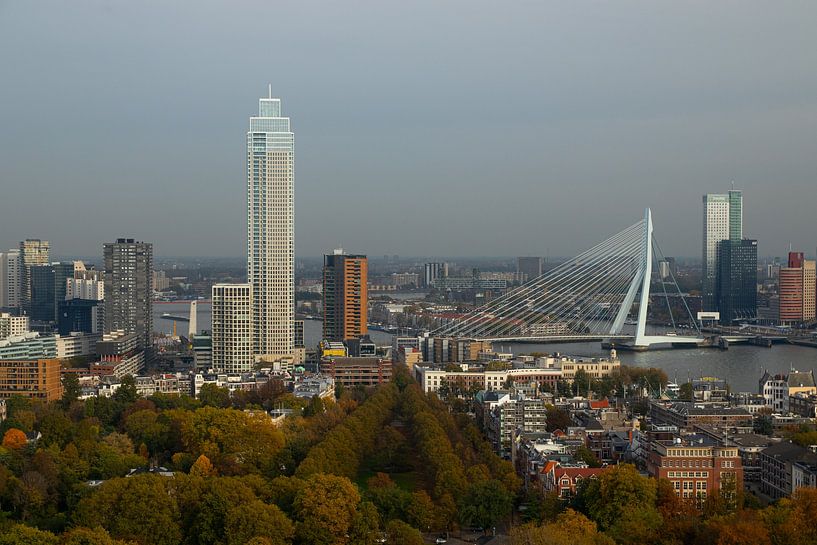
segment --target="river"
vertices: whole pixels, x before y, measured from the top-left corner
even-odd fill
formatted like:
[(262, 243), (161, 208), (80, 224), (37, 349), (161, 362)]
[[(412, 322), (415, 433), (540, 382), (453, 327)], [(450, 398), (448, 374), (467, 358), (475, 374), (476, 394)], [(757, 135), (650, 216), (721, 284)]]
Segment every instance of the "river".
[[(817, 370), (817, 349), (792, 345), (777, 345), (767, 348), (744, 345), (734, 345), (725, 351), (714, 349), (685, 349), (638, 352), (619, 351), (619, 356), (624, 364), (643, 367), (656, 367), (664, 370), (672, 381), (684, 382), (688, 377), (715, 376), (726, 380), (734, 391), (757, 391), (759, 379), (765, 369), (773, 373), (785, 373), (792, 367), (800, 371)], [(530, 344), (513, 343), (494, 346), (495, 350), (517, 354), (539, 352), (589, 356), (601, 356), (607, 354), (597, 343)], [(154, 329), (167, 334), (172, 333), (172, 322), (160, 318), (163, 313), (188, 316), (189, 303), (163, 303), (153, 305)], [(316, 346), (321, 339), (321, 320), (305, 320), (305, 342), (307, 346)], [(198, 329), (209, 329), (211, 324), (210, 302), (198, 302)], [(391, 334), (379, 331), (370, 331), (371, 338), (378, 344), (391, 344)], [(187, 334), (187, 322), (179, 322), (178, 333)]]

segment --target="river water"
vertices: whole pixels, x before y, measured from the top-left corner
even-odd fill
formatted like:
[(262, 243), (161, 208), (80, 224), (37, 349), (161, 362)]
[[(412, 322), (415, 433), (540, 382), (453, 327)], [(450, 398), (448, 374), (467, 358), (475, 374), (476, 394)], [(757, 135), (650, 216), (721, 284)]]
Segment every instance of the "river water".
[[(786, 373), (791, 367), (801, 371), (817, 370), (817, 349), (792, 345), (781, 344), (768, 348), (743, 345), (734, 345), (725, 351), (714, 349), (685, 349), (638, 352), (619, 351), (619, 356), (624, 364), (643, 367), (656, 367), (664, 370), (672, 381), (683, 382), (689, 377), (713, 376), (726, 380), (734, 391), (757, 391), (759, 380), (765, 370), (775, 373)], [(557, 352), (565, 354), (587, 356), (606, 356), (599, 343), (581, 343), (535, 344), (513, 343), (493, 346), (495, 350), (517, 354), (536, 352), (552, 353)], [(168, 334), (172, 333), (172, 322), (160, 318), (163, 313), (187, 316), (189, 311), (189, 303), (153, 303), (154, 330)], [(321, 322), (317, 320), (305, 320), (305, 342), (307, 346), (316, 346), (321, 339)], [(209, 329), (211, 324), (210, 303), (198, 302), (198, 329)], [(391, 344), (391, 335), (380, 331), (370, 331), (371, 338), (378, 344)], [(187, 334), (187, 322), (179, 322), (177, 327), (180, 334)]]

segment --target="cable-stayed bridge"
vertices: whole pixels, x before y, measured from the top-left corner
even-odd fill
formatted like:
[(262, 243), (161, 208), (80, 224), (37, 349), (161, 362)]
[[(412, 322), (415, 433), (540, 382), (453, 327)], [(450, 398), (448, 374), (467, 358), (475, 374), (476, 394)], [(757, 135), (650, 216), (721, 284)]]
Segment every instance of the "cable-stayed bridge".
[[(498, 341), (543, 341), (608, 339), (636, 349), (644, 349), (660, 345), (700, 345), (705, 341), (672, 273), (668, 279), (653, 278), (653, 264), (661, 258), (660, 248), (654, 238), (651, 213), (648, 208), (643, 219), (572, 259), (475, 310), (461, 318), (439, 328), (428, 335), (436, 337), (462, 337)], [(652, 284), (658, 285), (653, 294), (665, 300), (673, 332), (649, 336), (646, 330)], [(685, 312), (675, 319), (669, 299), (681, 298)], [(688, 325), (689, 329), (679, 330), (681, 324)], [(626, 326), (635, 326), (633, 331), (625, 331)], [(629, 318), (635, 308), (635, 320)], [(696, 333), (691, 336), (680, 333)]]

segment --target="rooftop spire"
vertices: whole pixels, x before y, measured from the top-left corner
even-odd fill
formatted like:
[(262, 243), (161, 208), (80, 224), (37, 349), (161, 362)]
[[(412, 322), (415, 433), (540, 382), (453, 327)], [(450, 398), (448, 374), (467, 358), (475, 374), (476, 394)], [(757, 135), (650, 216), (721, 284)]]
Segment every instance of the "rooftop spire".
[(272, 99), (271, 85), (272, 84), (268, 84), (268, 98)]

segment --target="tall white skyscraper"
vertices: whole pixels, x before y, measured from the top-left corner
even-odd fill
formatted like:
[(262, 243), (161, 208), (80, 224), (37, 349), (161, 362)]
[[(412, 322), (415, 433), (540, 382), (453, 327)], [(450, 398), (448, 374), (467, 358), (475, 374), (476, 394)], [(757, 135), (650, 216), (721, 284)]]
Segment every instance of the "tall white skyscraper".
[(212, 366), (218, 372), (235, 374), (252, 371), (254, 362), (252, 337), (253, 333), (252, 312), (252, 286), (248, 284), (215, 284), (212, 288), (212, 299), (211, 303), (212, 321), (211, 331), (212, 345)]
[(294, 135), (290, 128), (290, 118), (281, 116), (281, 100), (272, 97), (270, 88), (269, 97), (259, 99), (259, 115), (251, 118), (247, 137), (248, 221), (247, 274), (253, 290), (253, 352), (256, 357), (271, 359), (292, 356), (294, 345)]
[(726, 194), (707, 194), (703, 196), (702, 287), (703, 303), (703, 310), (710, 311), (717, 311), (716, 295), (715, 290), (718, 266), (718, 243), (723, 240), (733, 240), (738, 241), (742, 239), (742, 190), (731, 190)]

